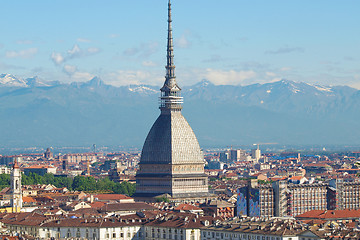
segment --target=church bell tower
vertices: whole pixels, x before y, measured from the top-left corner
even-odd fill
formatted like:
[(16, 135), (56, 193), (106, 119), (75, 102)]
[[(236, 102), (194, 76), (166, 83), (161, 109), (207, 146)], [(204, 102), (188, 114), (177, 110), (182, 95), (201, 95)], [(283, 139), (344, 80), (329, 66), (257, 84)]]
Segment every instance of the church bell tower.
[(20, 211), (22, 207), (22, 196), (21, 177), (21, 171), (18, 165), (16, 160), (15, 159), (11, 175), (11, 196), (10, 203), (13, 212), (20, 212)]

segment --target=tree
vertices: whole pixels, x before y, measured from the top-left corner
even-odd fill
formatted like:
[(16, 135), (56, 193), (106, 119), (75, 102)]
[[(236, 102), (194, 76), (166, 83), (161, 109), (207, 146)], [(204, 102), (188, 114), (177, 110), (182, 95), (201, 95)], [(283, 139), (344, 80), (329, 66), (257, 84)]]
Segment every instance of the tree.
[(0, 189), (2, 189), (6, 187), (9, 187), (10, 185), (10, 175), (8, 174), (0, 174)]
[[(60, 176), (56, 176), (52, 174), (48, 173), (43, 176), (39, 175), (35, 173), (29, 173), (29, 175), (22, 174), (22, 185), (47, 184), (53, 185), (58, 188), (65, 187), (70, 190), (81, 191), (107, 191), (113, 192), (119, 194), (123, 194), (131, 196), (135, 193), (136, 185), (125, 181), (121, 183), (116, 183), (107, 178), (100, 179), (96, 180), (93, 176), (88, 177), (84, 176), (77, 176), (73, 179), (69, 177)], [(0, 189), (10, 186), (10, 174), (0, 174)]]

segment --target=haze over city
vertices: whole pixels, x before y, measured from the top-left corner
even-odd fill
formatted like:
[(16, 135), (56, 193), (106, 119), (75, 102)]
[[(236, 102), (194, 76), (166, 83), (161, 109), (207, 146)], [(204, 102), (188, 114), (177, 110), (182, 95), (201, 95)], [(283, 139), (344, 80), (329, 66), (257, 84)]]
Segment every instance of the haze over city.
[[(206, 79), (216, 84), (244, 85), (269, 82), (285, 79), (324, 85), (348, 85), (360, 89), (359, 47), (357, 25), (360, 21), (358, 11), (360, 3), (355, 0), (343, 2), (322, 0), (318, 1), (246, 1), (232, 0), (221, 2), (213, 0), (207, 1), (202, 0), (196, 1), (183, 0), (174, 2), (174, 39), (178, 82), (184, 87)], [(12, 74), (18, 77), (25, 78), (36, 76), (47, 81), (58, 80), (62, 82), (87, 81), (97, 75), (105, 82), (116, 86), (132, 84), (162, 85), (164, 73), (165, 25), (166, 13), (161, 9), (165, 1), (72, 1), (3, 1), (0, 19), (0, 27), (3, 37), (0, 41), (0, 72)]]

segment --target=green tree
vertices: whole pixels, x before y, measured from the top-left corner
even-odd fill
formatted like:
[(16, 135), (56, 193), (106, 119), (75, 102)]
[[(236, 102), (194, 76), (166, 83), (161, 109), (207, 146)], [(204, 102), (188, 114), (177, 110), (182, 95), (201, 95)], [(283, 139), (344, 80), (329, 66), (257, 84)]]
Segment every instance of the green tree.
[(10, 175), (8, 174), (0, 174), (0, 189), (2, 189), (6, 187), (9, 187), (10, 185)]

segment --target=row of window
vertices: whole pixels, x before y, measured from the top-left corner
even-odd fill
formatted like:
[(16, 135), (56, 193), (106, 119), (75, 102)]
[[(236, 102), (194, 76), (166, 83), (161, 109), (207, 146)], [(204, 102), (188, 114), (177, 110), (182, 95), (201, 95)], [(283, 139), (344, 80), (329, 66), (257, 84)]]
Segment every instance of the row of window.
[[(234, 233), (213, 232), (204, 231), (202, 234), (201, 238), (202, 240), (209, 239), (229, 239), (238, 240), (236, 239), (245, 240), (280, 240), (280, 237), (270, 236), (262, 236), (250, 234)], [(291, 240), (291, 238), (288, 239)]]

